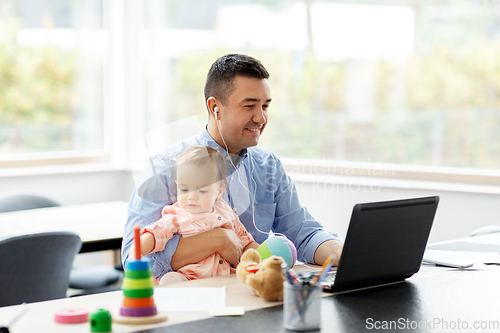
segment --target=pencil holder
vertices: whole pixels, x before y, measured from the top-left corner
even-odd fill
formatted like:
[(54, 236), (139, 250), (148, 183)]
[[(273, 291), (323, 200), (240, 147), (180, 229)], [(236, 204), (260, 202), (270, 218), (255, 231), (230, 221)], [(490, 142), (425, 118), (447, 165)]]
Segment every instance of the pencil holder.
[(321, 317), (321, 296), (322, 288), (319, 284), (313, 285), (295, 286), (286, 281), (283, 284), (284, 289), (283, 312), (284, 327), (289, 330), (298, 331), (312, 331), (320, 329)]

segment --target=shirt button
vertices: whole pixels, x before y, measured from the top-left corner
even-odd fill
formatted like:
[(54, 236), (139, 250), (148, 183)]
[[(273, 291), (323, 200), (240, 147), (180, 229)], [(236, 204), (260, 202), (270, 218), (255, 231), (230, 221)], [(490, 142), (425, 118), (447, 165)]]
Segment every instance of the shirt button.
[(218, 220), (220, 221), (221, 220), (221, 216), (218, 216)]
[(219, 261), (219, 264), (223, 264), (223, 260), (221, 258)]

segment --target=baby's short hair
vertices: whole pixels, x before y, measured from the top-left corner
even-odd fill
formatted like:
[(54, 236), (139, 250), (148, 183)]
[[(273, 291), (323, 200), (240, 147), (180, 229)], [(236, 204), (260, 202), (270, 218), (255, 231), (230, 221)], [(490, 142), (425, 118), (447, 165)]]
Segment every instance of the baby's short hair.
[(222, 153), (213, 148), (207, 146), (199, 145), (193, 145), (185, 148), (185, 150), (178, 156), (175, 167), (175, 174), (177, 178), (177, 169), (180, 164), (187, 163), (192, 163), (193, 165), (200, 166), (207, 164), (211, 166), (214, 177), (215, 182), (222, 180), (225, 185), (226, 181), (226, 164), (225, 159)]

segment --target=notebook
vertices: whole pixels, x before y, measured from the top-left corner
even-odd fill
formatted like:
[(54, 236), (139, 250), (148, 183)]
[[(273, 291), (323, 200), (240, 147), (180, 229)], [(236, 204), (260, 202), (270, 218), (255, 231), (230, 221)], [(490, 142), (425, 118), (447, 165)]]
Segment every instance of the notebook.
[(354, 206), (341, 257), (337, 270), (329, 275), (323, 283), (323, 290), (329, 292), (336, 292), (383, 285), (403, 281), (419, 271), (425, 249), (439, 202), (438, 196), (359, 204)]

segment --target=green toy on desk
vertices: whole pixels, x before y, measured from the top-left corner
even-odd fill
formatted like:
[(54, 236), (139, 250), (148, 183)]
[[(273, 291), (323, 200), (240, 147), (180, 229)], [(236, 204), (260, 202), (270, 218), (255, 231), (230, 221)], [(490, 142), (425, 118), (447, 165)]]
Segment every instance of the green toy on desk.
[(262, 260), (266, 259), (274, 255), (283, 258), (287, 264), (289, 268), (293, 267), (296, 261), (297, 257), (297, 252), (295, 247), (293, 243), (284, 236), (277, 235), (270, 237), (260, 245), (257, 249), (260, 255)]
[(134, 230), (135, 254), (135, 260), (128, 260), (125, 266), (124, 278), (122, 284), (122, 289), (124, 296), (123, 302), (118, 316), (113, 317), (114, 322), (125, 324), (144, 324), (161, 322), (167, 320), (167, 316), (163, 313), (159, 313), (155, 304), (153, 296), (154, 294), (154, 283), (149, 265), (149, 260), (141, 257), (140, 248), (140, 229), (138, 225)]
[(104, 309), (99, 309), (94, 312), (90, 314), (90, 318), (89, 319), (91, 328), (91, 332), (100, 332), (98, 333), (111, 332), (112, 330), (112, 319), (111, 315), (109, 311)]

